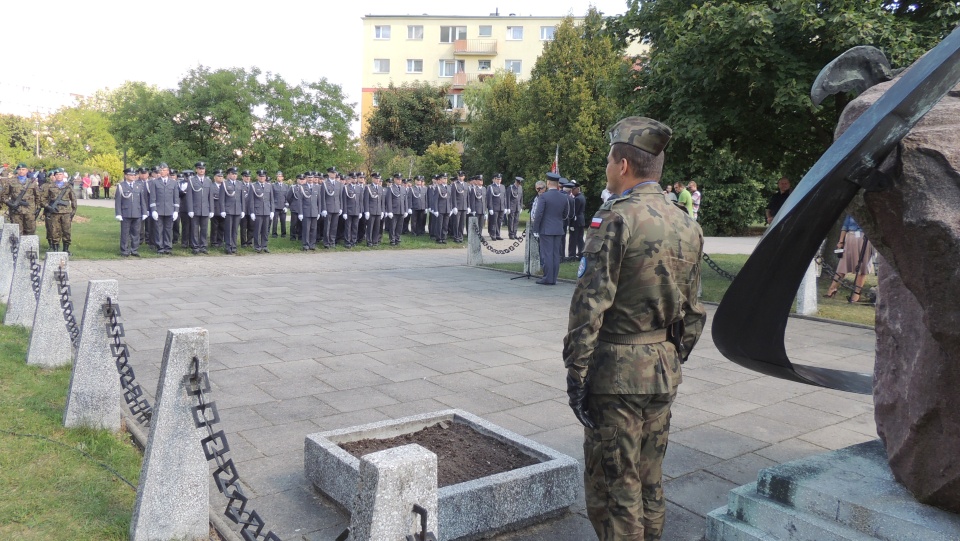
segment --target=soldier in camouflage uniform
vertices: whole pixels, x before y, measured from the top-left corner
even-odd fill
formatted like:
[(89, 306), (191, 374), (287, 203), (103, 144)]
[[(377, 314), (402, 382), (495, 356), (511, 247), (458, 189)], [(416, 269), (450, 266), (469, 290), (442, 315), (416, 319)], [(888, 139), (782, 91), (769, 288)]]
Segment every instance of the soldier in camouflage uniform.
[(661, 483), (661, 469), (668, 439), (671, 406), (681, 380), (681, 365), (698, 340), (706, 320), (705, 310), (697, 298), (703, 240), (701, 228), (685, 211), (666, 201), (659, 183), (663, 165), (663, 151), (671, 135), (669, 127), (644, 117), (627, 117), (611, 128), (611, 146), (607, 162), (607, 188), (615, 195), (602, 206), (589, 225), (577, 286), (572, 299), (563, 352), (571, 409), (585, 428), (585, 486), (587, 513), (601, 541), (660, 540), (666, 507)]
[(9, 223), (19, 224), (21, 235), (36, 235), (36, 212), (42, 202), (40, 197), (41, 191), (36, 180), (27, 176), (28, 170), (25, 164), (21, 163), (17, 167), (15, 177), (4, 180), (0, 192), (0, 200), (7, 207)]
[(41, 195), (41, 200), (44, 207), (45, 223), (50, 250), (56, 252), (60, 251), (62, 241), (62, 251), (70, 253), (72, 219), (77, 210), (77, 201), (75, 193), (70, 183), (65, 180), (65, 172), (62, 168), (57, 170), (53, 182), (47, 182)]

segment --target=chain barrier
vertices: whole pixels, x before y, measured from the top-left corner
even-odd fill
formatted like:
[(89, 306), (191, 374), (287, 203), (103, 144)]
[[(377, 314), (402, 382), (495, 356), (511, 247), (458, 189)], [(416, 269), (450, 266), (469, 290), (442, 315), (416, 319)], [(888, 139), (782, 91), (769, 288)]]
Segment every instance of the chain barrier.
[(32, 288), (34, 292), (35, 299), (38, 303), (39, 301), (41, 286), (41, 272), (42, 268), (38, 261), (38, 252), (35, 250), (30, 250), (27, 255), (31, 271), (31, 278)]
[(11, 234), (10, 239), (10, 245), (11, 249), (14, 268), (15, 268), (18, 259), (19, 251), (19, 237)]
[(108, 333), (113, 340), (111, 344), (111, 354), (114, 358), (123, 391), (123, 398), (132, 416), (142, 427), (149, 427), (152, 417), (152, 407), (144, 396), (143, 390), (136, 381), (135, 373), (129, 362), (129, 350), (127, 344), (120, 339), (125, 336), (123, 325), (120, 321), (121, 313), (120, 306), (108, 297), (107, 302), (102, 305), (102, 315), (109, 320), (106, 326)]
[(520, 246), (525, 239), (527, 233), (526, 229), (517, 237), (513, 244), (504, 249), (498, 249), (489, 244), (484, 238), (481, 232), (479, 225), (475, 223), (474, 230), (480, 240), (481, 245), (491, 252), (498, 255), (502, 255), (510, 253)]
[(731, 273), (721, 268), (708, 254), (704, 253), (702, 259), (706, 262), (709, 267), (722, 277), (730, 281), (732, 281), (736, 278), (736, 274)]
[(239, 475), (233, 460), (224, 458), (230, 449), (224, 430), (214, 431), (214, 425), (220, 421), (215, 402), (208, 402), (206, 394), (211, 390), (207, 373), (199, 371), (199, 358), (192, 357), (190, 372), (184, 378), (187, 395), (195, 398), (196, 405), (192, 408), (195, 427), (206, 429), (208, 435), (200, 441), (206, 460), (215, 462), (217, 467), (212, 475), (220, 493), (228, 499), (224, 515), (236, 524), (241, 524), (241, 536), (246, 541), (283, 541), (271, 531), (262, 534), (265, 523), (255, 510), (247, 509), (248, 499), (239, 483)]
[(74, 314), (75, 309), (72, 299), (68, 273), (65, 266), (65, 262), (61, 261), (59, 268), (54, 273), (54, 277), (57, 282), (60, 299), (60, 304), (68, 333), (69, 333), (72, 345), (74, 349), (79, 349), (80, 333), (80, 329), (76, 321)]

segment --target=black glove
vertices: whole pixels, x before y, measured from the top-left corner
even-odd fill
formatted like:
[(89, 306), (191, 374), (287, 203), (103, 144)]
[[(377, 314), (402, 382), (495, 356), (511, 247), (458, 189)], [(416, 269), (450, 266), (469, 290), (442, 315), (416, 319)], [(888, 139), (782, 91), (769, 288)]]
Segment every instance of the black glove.
[(569, 369), (567, 379), (567, 392), (569, 399), (569, 404), (579, 422), (587, 428), (592, 429), (596, 429), (597, 425), (591, 418), (587, 409), (587, 398), (588, 392), (585, 379), (580, 377), (577, 371), (573, 369)]

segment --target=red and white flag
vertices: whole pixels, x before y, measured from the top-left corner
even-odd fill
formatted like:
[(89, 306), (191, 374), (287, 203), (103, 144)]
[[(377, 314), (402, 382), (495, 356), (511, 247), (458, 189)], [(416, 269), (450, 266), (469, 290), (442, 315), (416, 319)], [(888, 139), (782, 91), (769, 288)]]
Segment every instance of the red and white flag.
[(600, 228), (600, 227), (602, 223), (603, 219), (598, 217), (594, 217), (590, 225), (590, 228)]
[(558, 165), (559, 161), (559, 145), (557, 145), (555, 155), (555, 157), (552, 164), (551, 171), (553, 173), (559, 174), (559, 169)]

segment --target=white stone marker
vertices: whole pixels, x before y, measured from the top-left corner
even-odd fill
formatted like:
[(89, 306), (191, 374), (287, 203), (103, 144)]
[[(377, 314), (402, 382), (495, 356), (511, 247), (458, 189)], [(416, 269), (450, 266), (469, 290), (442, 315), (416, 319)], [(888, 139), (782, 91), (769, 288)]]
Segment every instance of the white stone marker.
[(473, 216), (468, 218), (468, 253), (467, 262), (468, 266), (477, 266), (482, 265), (483, 261), (482, 254), (482, 249), (480, 235), (477, 233), (478, 221), (477, 217)]
[(360, 480), (358, 493), (351, 517), (351, 541), (404, 541), (407, 535), (420, 532), (420, 516), (413, 512), (413, 507), (416, 503), (428, 511), (428, 531), (436, 534), (438, 539), (443, 539), (438, 531), (437, 458), (435, 454), (417, 444), (410, 444), (366, 455), (361, 458), (359, 470)]
[(190, 372), (192, 357), (197, 356), (201, 374), (207, 371), (209, 351), (209, 334), (204, 328), (168, 330), (157, 394), (135, 504), (130, 527), (130, 541), (206, 540), (209, 533), (209, 469), (199, 440), (207, 435), (206, 429), (195, 427), (191, 410), (196, 399), (187, 395), (184, 379)]
[(812, 261), (806, 272), (798, 290), (797, 297), (797, 314), (810, 316), (814, 316), (818, 314), (818, 299), (816, 261)]
[(533, 276), (542, 276), (543, 272), (539, 250), (539, 238), (535, 237), (532, 231), (528, 228), (526, 232), (525, 243), (524, 273)]
[(31, 250), (39, 251), (39, 239), (37, 235), (20, 236), (19, 251), (17, 264), (13, 274), (4, 322), (4, 325), (21, 325), (28, 328), (32, 326), (37, 305), (37, 301), (32, 286), (30, 264), (26, 254)]
[(41, 276), (41, 288), (39, 300), (37, 301), (27, 354), (27, 364), (47, 368), (51, 368), (71, 364), (73, 356), (72, 345), (60, 303), (59, 287), (55, 275), (59, 270), (68, 271), (69, 254), (63, 252), (47, 252)]
[(19, 224), (4, 224), (0, 230), (0, 303), (7, 303), (9, 298), (10, 288), (14, 272), (14, 261), (11, 247), (13, 239), (19, 239), (20, 235)]
[(119, 289), (117, 280), (90, 280), (88, 286), (81, 327), (80, 342), (73, 368), (63, 420), (64, 427), (87, 427), (118, 432), (121, 427), (122, 391), (114, 359), (111, 353), (112, 335), (108, 330), (109, 318), (104, 315), (102, 307), (109, 298), (117, 302)]

